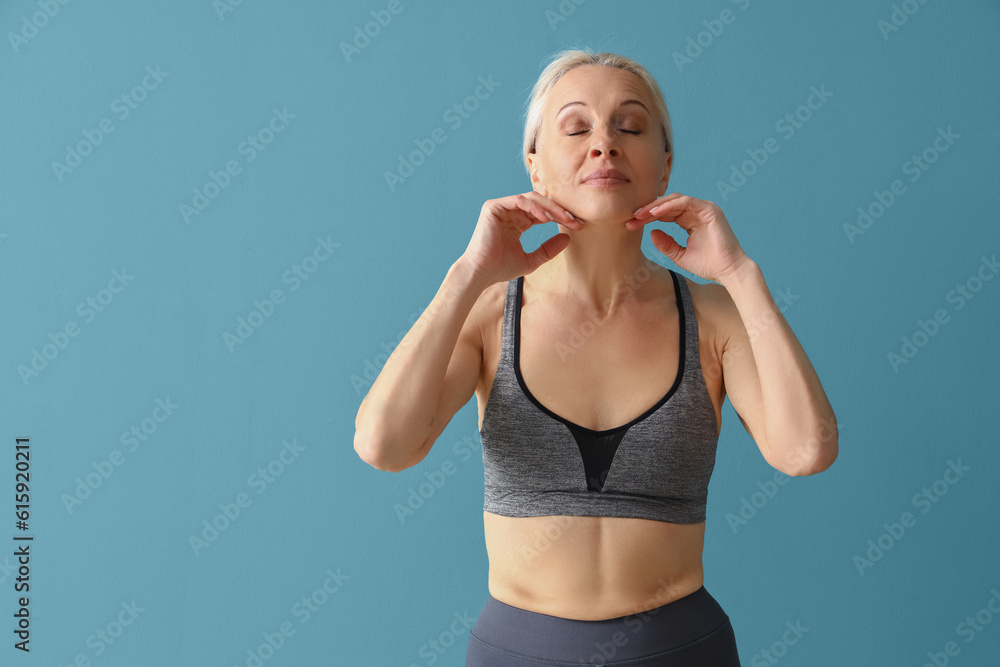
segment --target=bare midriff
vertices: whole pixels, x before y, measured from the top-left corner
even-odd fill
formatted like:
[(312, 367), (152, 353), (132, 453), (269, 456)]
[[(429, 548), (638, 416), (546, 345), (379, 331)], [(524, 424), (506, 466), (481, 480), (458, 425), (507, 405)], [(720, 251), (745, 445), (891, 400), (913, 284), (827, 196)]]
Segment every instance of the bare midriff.
[(640, 519), (613, 517), (567, 516), (511, 517), (484, 512), (484, 525), (489, 564), (489, 592), (494, 598), (512, 606), (559, 617), (586, 620), (598, 620), (631, 615), (664, 605), (697, 590), (703, 583), (702, 556), (705, 524), (678, 524)]
[[(495, 599), (515, 607), (568, 619), (599, 620), (627, 616), (659, 607), (697, 591), (702, 585), (705, 523), (685, 524), (625, 517), (563, 516), (510, 517), (484, 511), (484, 532), (489, 561), (489, 592)], [(579, 329), (585, 318), (549, 299), (542, 308), (532, 306), (526, 290), (522, 312), (520, 369), (532, 393), (555, 413), (599, 431), (626, 422), (661, 397), (677, 372), (679, 324), (672, 280), (664, 268), (649, 283), (646, 301), (600, 325), (566, 365), (551, 353), (551, 341)], [(484, 307), (483, 346), (484, 370), (478, 387), (480, 428), (500, 357), (505, 284), (495, 286)], [(718, 421), (724, 395), (708, 310), (700, 313), (692, 290), (699, 326), (700, 361)], [(614, 359), (621, 373), (608, 373), (608, 359)], [(624, 349), (630, 351), (627, 360), (619, 352)]]

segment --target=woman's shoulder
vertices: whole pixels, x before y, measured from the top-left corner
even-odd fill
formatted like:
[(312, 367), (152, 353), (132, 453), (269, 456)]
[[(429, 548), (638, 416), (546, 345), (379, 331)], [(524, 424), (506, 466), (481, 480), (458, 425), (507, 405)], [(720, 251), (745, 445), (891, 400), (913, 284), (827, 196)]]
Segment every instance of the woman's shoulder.
[(724, 286), (714, 282), (700, 282), (686, 278), (679, 273), (678, 277), (687, 281), (688, 289), (698, 325), (700, 341), (710, 343), (720, 357), (730, 336), (743, 327), (741, 317), (728, 291)]
[(502, 329), (502, 323), (505, 303), (508, 287), (508, 281), (502, 281), (488, 286), (480, 294), (469, 315), (469, 319), (478, 329), (480, 333), (480, 342), (484, 347), (498, 338), (498, 334)]
[(508, 289), (508, 281), (504, 281), (492, 284), (485, 288), (479, 297), (475, 306), (483, 315), (488, 316), (491, 320), (498, 316), (502, 317), (506, 297)]

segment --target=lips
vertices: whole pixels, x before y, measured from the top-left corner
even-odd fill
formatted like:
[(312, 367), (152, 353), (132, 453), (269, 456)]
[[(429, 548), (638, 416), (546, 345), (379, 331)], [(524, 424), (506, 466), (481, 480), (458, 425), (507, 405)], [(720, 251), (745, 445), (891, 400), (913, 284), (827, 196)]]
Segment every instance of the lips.
[(624, 182), (628, 182), (629, 179), (620, 171), (616, 169), (600, 169), (589, 174), (584, 178), (584, 182), (588, 182), (594, 180), (611, 182), (615, 180)]

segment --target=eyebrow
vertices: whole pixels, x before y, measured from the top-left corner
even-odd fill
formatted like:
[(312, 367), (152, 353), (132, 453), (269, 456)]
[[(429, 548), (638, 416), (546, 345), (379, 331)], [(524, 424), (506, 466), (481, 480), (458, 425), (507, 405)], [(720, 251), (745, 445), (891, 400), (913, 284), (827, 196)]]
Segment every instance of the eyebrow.
[[(642, 106), (650, 116), (652, 115), (644, 103), (635, 99), (629, 99), (622, 102), (619, 107), (631, 104), (636, 104)], [(556, 116), (557, 116), (566, 108), (570, 106), (579, 104), (580, 105), (587, 106), (583, 101), (574, 101), (565, 104), (557, 111)]]

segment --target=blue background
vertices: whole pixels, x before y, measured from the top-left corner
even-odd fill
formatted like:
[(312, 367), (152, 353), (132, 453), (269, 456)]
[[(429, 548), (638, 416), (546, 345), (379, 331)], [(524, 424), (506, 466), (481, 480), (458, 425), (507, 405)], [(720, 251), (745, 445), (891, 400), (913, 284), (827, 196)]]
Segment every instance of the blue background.
[[(709, 499), (705, 555), (706, 585), (732, 618), (744, 665), (769, 664), (760, 652), (773, 649), (783, 665), (921, 665), (952, 640), (961, 649), (951, 665), (994, 665), (1000, 650), (1000, 617), (982, 611), (1000, 586), (996, 358), (1000, 280), (974, 280), (1000, 249), (998, 41), (1000, 6), (986, 0), (912, 2), (898, 31), (880, 31), (900, 2), (839, 2), (411, 2), (349, 57), (342, 51), (388, 2), (244, 2), (224, 12), (211, 2), (53, 2), (18, 0), (0, 5), (2, 126), (0, 249), (2, 410), (0, 595), (0, 664), (69, 665), (81, 654), (94, 665), (242, 665), (284, 622), (294, 629), (265, 665), (432, 665), (462, 665), (469, 633), (455, 618), (478, 615), (488, 591), (482, 520), (483, 476), (475, 399), (457, 414), (423, 463), (396, 475), (363, 463), (352, 448), (356, 410), (382, 363), (429, 302), (468, 243), (483, 201), (531, 189), (519, 155), (525, 99), (545, 63), (560, 49), (583, 46), (630, 55), (648, 67), (663, 88), (675, 129), (675, 164), (670, 190), (717, 202), (774, 294), (796, 295), (783, 312), (821, 378), (840, 423), (840, 459), (821, 475), (793, 478), (768, 499), (760, 489), (774, 475), (727, 402)], [(14, 547), (17, 534), (31, 534), (31, 653), (13, 649)], [(14, 529), (14, 439), (32, 439), (30, 530)], [(384, 176), (438, 127), (448, 138), (401, 183), (390, 189)], [(404, 522), (394, 509), (448, 460), (457, 470)], [(733, 193), (718, 186), (771, 136), (780, 148)], [(898, 178), (906, 188), (859, 236), (844, 231)], [(833, 95), (788, 137), (775, 124), (805, 103), (814, 85)], [(958, 461), (969, 468), (926, 513), (913, 500)], [(950, 318), (901, 366), (888, 361), (941, 308)], [(500, 84), (457, 127), (443, 115), (491, 76)], [(283, 300), (237, 345), (227, 338), (276, 289)], [(69, 171), (52, 166), (99, 128), (103, 118), (114, 125)], [(521, 237), (528, 252), (558, 231), (550, 222)], [(906, 163), (926, 150), (935, 161), (913, 181)], [(868, 568), (855, 563), (880, 539), (892, 546)], [(882, 535), (909, 510), (917, 521), (898, 539)], [(797, 621), (809, 630), (782, 654), (782, 633)], [(965, 283), (980, 290), (959, 309), (948, 292)], [(715, 37), (705, 27), (727, 8), (735, 18)], [(970, 637), (958, 625), (978, 613), (991, 621)], [(745, 524), (730, 523), (745, 501), (763, 503)], [(225, 528), (199, 548), (191, 544), (212, 520)], [(646, 255), (677, 271), (644, 230)], [(939, 155), (933, 147), (940, 127), (959, 136)], [(214, 174), (222, 184), (185, 217)], [(686, 235), (671, 223), (656, 223), (683, 243)], [(121, 439), (145, 424), (144, 441)], [(300, 599), (322, 600), (306, 617)], [(114, 100), (134, 92), (134, 110)], [(77, 307), (102, 298), (100, 313)], [(260, 151), (243, 143), (260, 132)], [(177, 405), (166, 418), (156, 401)], [(270, 483), (254, 474), (271, 465)], [(230, 160), (240, 173), (221, 176)]]

